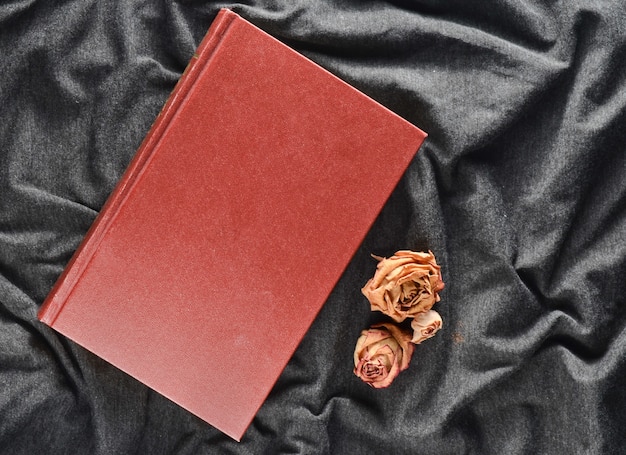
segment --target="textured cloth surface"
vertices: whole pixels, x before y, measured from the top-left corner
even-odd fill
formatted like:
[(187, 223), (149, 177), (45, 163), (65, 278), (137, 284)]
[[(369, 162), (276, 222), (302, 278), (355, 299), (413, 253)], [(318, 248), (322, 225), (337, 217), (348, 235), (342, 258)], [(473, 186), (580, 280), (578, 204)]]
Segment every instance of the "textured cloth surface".
[[(621, 454), (626, 446), (626, 298), (626, 11), (622, 0), (542, 2), (525, 0), (469, 1), (332, 1), (166, 2), (73, 0), (43, 3), (25, 0), (0, 3), (0, 454), (353, 454)], [(227, 6), (428, 132), (428, 137), (243, 439), (239, 444), (128, 376), (36, 321), (36, 312), (115, 185), (220, 7)], [(352, 353), (360, 331), (379, 319), (359, 291), (376, 269), (370, 253), (388, 257), (398, 249), (433, 250), (441, 264), (446, 287), (437, 306), (445, 325), (436, 337), (417, 346), (411, 366), (386, 390), (372, 390), (352, 374)]]

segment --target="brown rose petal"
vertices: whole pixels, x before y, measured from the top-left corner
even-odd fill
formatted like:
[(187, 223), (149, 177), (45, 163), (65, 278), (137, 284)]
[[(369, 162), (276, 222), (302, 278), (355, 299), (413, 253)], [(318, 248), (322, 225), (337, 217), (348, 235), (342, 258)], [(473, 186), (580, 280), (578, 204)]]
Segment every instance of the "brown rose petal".
[(434, 336), (442, 327), (442, 320), (440, 314), (433, 310), (428, 311), (417, 315), (411, 322), (411, 326), (413, 330), (413, 336), (411, 342), (415, 344), (418, 344)]

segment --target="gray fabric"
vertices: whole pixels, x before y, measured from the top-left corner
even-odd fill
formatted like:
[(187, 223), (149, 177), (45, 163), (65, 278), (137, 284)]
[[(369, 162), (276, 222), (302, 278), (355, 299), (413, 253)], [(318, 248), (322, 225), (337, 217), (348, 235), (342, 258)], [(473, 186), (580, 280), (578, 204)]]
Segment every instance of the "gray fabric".
[[(0, 454), (240, 454), (275, 453), (348, 454), (611, 454), (626, 451), (625, 243), (626, 121), (626, 14), (621, 0), (599, 2), (467, 1), (335, 1), (163, 2), (70, 0), (62, 2), (3, 2), (0, 11)], [(428, 132), (429, 136), (240, 444), (234, 442), (205, 423), (36, 321), (36, 312), (133, 155), (220, 6), (228, 6)], [(435, 251), (447, 282), (438, 308), (444, 319), (443, 331), (417, 348), (411, 366), (386, 390), (372, 390), (352, 375), (352, 352), (359, 332), (377, 319), (359, 290), (376, 268), (370, 253), (386, 256), (401, 248)]]

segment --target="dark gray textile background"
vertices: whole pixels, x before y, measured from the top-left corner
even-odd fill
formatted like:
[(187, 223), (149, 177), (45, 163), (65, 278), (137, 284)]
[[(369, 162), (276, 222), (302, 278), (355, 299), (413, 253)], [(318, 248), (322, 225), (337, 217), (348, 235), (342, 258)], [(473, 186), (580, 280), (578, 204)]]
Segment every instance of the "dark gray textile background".
[[(41, 1), (2, 1), (0, 12), (0, 454), (626, 454), (626, 203), (626, 11), (622, 0), (600, 2), (508, 0), (394, 1), (264, 0), (243, 2), (159, 1), (98, 2), (94, 0)], [(36, 321), (36, 312), (133, 155), (221, 5), (229, 7), (428, 132), (429, 136), (240, 444), (234, 442), (205, 423)], [(376, 268), (369, 254), (388, 255), (403, 248), (436, 252), (447, 285), (437, 306), (444, 319), (443, 331), (417, 348), (411, 365), (387, 390), (371, 390), (352, 374), (352, 352), (359, 332), (377, 319), (359, 290)], [(307, 277), (305, 257), (300, 271), (294, 271), (293, 286)]]

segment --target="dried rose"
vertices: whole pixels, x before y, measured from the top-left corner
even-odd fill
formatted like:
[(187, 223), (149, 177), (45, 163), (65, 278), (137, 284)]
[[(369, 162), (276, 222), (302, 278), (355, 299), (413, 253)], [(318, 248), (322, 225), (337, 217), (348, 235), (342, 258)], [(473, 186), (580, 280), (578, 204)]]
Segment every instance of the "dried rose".
[(412, 335), (391, 323), (374, 324), (369, 330), (363, 330), (357, 342), (354, 354), (354, 373), (366, 383), (375, 388), (384, 388), (390, 385), (400, 372), (408, 367), (415, 346), (410, 341)]
[(411, 322), (411, 326), (413, 330), (413, 337), (411, 341), (413, 343), (418, 344), (434, 336), (442, 327), (442, 320), (439, 314), (435, 310), (430, 310), (423, 313), (419, 313)]
[(362, 292), (370, 302), (372, 311), (380, 311), (399, 322), (407, 318), (413, 318), (418, 314), (429, 310), (440, 298), (438, 294), (444, 287), (439, 266), (432, 252), (425, 253), (401, 250), (389, 258), (374, 257), (379, 260), (374, 277), (368, 281), (362, 289)]

